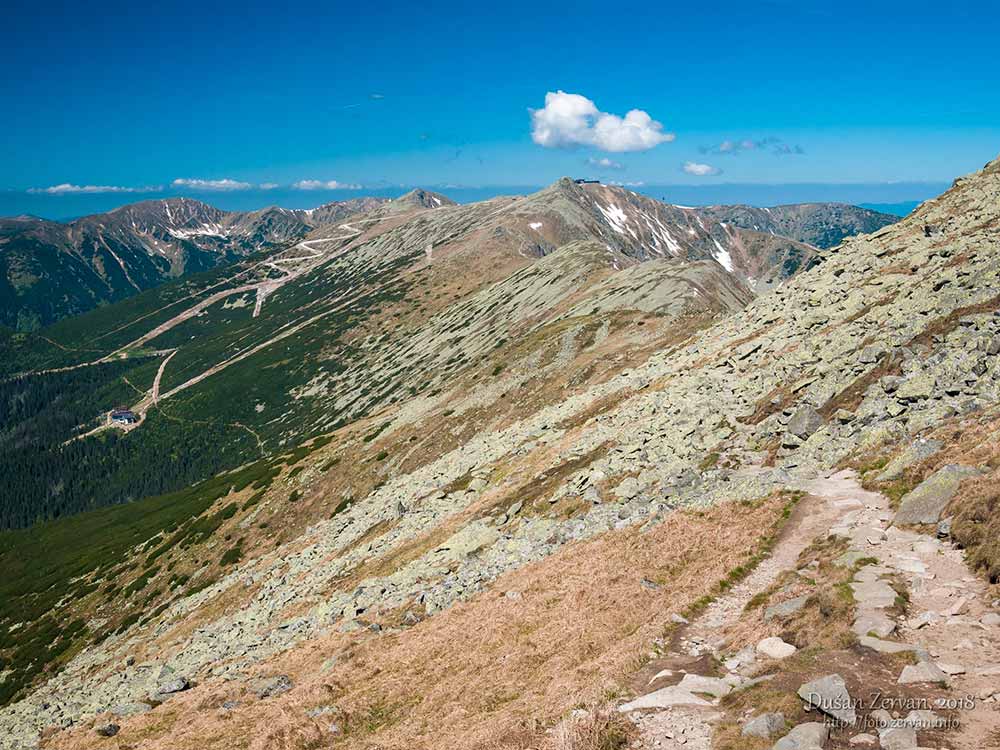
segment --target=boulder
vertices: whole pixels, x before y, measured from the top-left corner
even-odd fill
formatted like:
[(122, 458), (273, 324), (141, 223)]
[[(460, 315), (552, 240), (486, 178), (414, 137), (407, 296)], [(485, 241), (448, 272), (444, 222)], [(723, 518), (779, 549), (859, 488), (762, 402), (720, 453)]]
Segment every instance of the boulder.
[(852, 627), (853, 632), (860, 637), (864, 636), (873, 635), (879, 638), (885, 638), (892, 634), (897, 628), (897, 624), (890, 618), (881, 611), (864, 610), (859, 612)]
[(798, 650), (795, 646), (784, 641), (779, 637), (770, 637), (761, 640), (756, 647), (757, 653), (772, 659), (784, 659), (794, 654)]
[(746, 722), (742, 728), (741, 733), (744, 736), (752, 736), (766, 739), (779, 732), (785, 727), (785, 716), (781, 713), (765, 713)]
[(785, 736), (774, 745), (772, 750), (819, 750), (824, 746), (829, 736), (829, 727), (825, 724), (817, 722), (808, 722), (796, 726)]
[(620, 706), (618, 710), (622, 712), (626, 712), (644, 709), (663, 709), (679, 705), (711, 706), (710, 702), (676, 685), (663, 688), (635, 699)]
[(918, 747), (916, 731), (912, 727), (900, 726), (895, 726), (880, 730), (879, 735), (879, 742), (882, 750), (914, 750)]
[(900, 507), (893, 522), (894, 525), (924, 524), (937, 524), (943, 511), (955, 494), (961, 482), (968, 477), (978, 474), (977, 470), (971, 467), (950, 464), (943, 467), (919, 484), (915, 489), (903, 496)]
[(804, 684), (798, 689), (798, 694), (808, 705), (813, 707), (845, 724), (852, 725), (856, 722), (857, 717), (853, 701), (847, 689), (844, 679), (838, 674), (832, 674)]
[(689, 673), (685, 675), (679, 684), (678, 687), (689, 692), (694, 693), (708, 694), (716, 698), (721, 698), (727, 695), (732, 690), (732, 686), (727, 683), (723, 680), (718, 678), (708, 677)]
[(893, 588), (884, 581), (879, 581), (854, 582), (850, 584), (854, 597), (860, 608), (867, 609), (882, 609), (891, 607), (895, 603), (897, 594)]
[(901, 477), (905, 469), (937, 453), (941, 449), (943, 442), (936, 440), (919, 440), (909, 446), (889, 462), (877, 476), (876, 481), (892, 481)]
[(900, 676), (897, 680), (898, 684), (933, 683), (946, 683), (948, 679), (947, 675), (933, 662), (925, 661), (914, 665), (908, 665), (904, 667)]
[(112, 737), (118, 734), (120, 730), (120, 726), (114, 723), (107, 722), (105, 723), (101, 723), (95, 726), (95, 730), (97, 734), (103, 737)]
[(875, 736), (867, 733), (863, 733), (854, 736), (849, 739), (849, 744), (852, 746), (867, 746), (876, 744), (879, 739)]
[(150, 695), (150, 699), (157, 703), (161, 703), (167, 700), (175, 694), (186, 690), (190, 688), (190, 682), (186, 677), (180, 676), (178, 677), (169, 679), (159, 683)]
[(766, 608), (763, 619), (766, 622), (776, 618), (782, 619), (790, 616), (801, 610), (805, 605), (808, 599), (808, 595), (803, 595)]
[(937, 385), (935, 377), (932, 374), (920, 372), (913, 375), (906, 379), (899, 387), (896, 392), (896, 398), (906, 401), (913, 401), (929, 399), (935, 394), (935, 390)]
[(289, 691), (292, 687), (292, 683), (290, 679), (287, 675), (280, 675), (276, 676), (256, 678), (250, 682), (250, 689), (258, 698), (263, 699), (281, 694)]
[(791, 434), (804, 441), (824, 425), (824, 419), (814, 407), (806, 405), (798, 409), (791, 418), (787, 425), (787, 431)]
[(614, 488), (613, 492), (615, 496), (623, 500), (629, 500), (637, 496), (642, 490), (642, 483), (634, 477), (630, 477), (625, 479)]

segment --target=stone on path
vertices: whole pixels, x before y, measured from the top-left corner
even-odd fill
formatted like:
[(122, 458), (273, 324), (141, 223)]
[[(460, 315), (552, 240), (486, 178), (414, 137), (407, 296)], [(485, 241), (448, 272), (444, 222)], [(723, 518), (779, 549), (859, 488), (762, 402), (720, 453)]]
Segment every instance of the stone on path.
[(894, 589), (887, 583), (883, 581), (871, 581), (867, 582), (854, 582), (850, 584), (854, 597), (860, 608), (882, 609), (892, 607), (895, 603), (897, 595)]
[(880, 638), (885, 638), (895, 632), (897, 626), (895, 622), (881, 611), (859, 611), (852, 627), (853, 632), (860, 637), (872, 634)]
[(778, 637), (770, 637), (761, 640), (756, 647), (756, 652), (772, 659), (784, 659), (794, 654), (798, 650), (795, 646), (784, 641)]
[(926, 661), (913, 665), (909, 665), (905, 666), (898, 680), (898, 684), (911, 684), (929, 682), (947, 682), (947, 676), (935, 663)]
[(940, 519), (940, 515), (957, 490), (962, 480), (980, 473), (972, 467), (950, 464), (943, 467), (919, 484), (914, 490), (903, 496), (900, 507), (893, 522), (895, 526), (914, 524), (936, 524)]
[(847, 689), (844, 679), (838, 674), (832, 674), (804, 684), (798, 689), (798, 694), (807, 704), (836, 719), (850, 725), (855, 723), (857, 718), (853, 701)]
[(663, 709), (681, 705), (710, 706), (710, 702), (678, 686), (669, 686), (635, 699), (620, 706), (618, 710), (622, 712), (626, 712), (644, 709)]
[(744, 736), (752, 736), (766, 739), (779, 732), (785, 727), (785, 716), (781, 713), (765, 713), (750, 720), (744, 724), (741, 733)]
[(918, 747), (916, 731), (911, 727), (891, 727), (880, 730), (879, 735), (879, 742), (882, 750), (914, 750)]
[(860, 645), (873, 650), (879, 653), (888, 654), (895, 654), (909, 652), (913, 652), (920, 656), (930, 656), (923, 648), (902, 642), (884, 640), (868, 636), (860, 636), (859, 641)]
[(718, 678), (708, 677), (689, 673), (684, 676), (677, 687), (690, 693), (702, 693), (710, 695), (716, 698), (722, 698), (732, 691), (732, 686), (723, 680)]
[(829, 736), (829, 727), (825, 724), (817, 722), (810, 722), (798, 725), (776, 743), (771, 750), (817, 750), (823, 747)]
[(879, 739), (875, 736), (867, 733), (863, 733), (854, 736), (849, 739), (849, 744), (852, 746), (861, 746), (874, 745)]

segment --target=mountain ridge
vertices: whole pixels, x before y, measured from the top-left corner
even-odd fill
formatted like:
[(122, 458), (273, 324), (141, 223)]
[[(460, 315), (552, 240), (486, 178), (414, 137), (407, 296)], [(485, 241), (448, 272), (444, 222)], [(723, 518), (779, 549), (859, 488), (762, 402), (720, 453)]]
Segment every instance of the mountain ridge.
[[(998, 204), (999, 160), (897, 223), (847, 241), (756, 297), (743, 279), (712, 258), (713, 236), (737, 257), (736, 235), (710, 223), (685, 246), (676, 227), (663, 234), (653, 209), (614, 190), (565, 188), (554, 203), (525, 197), (386, 217), (279, 257), (306, 269), (269, 295), (255, 318), (250, 291), (235, 291), (149, 340), (146, 352), (120, 348), (176, 313), (138, 299), (123, 330), (83, 334), (67, 322), (29, 343), (41, 368), (69, 366), (80, 356), (58, 347), (126, 353), (101, 389), (123, 376), (145, 392), (166, 358), (165, 393), (281, 334), (280, 339), (158, 402), (144, 423), (118, 440), (110, 430), (80, 443), (101, 447), (148, 440), (161, 417), (200, 431), (238, 422), (224, 438), (262, 445), (260, 458), (173, 493), (7, 533), (10, 613), (0, 620), (6, 643), (53, 643), (50, 672), (16, 658), (0, 726), (29, 748), (44, 729), (53, 748), (86, 748), (103, 722), (114, 721), (123, 741), (147, 747), (229, 747), (239, 737), (260, 737), (259, 746), (368, 743), (394, 748), (481, 747), (495, 740), (546, 743), (546, 732), (583, 703), (649, 693), (670, 658), (698, 677), (709, 661), (756, 701), (755, 671), (743, 669), (747, 633), (783, 634), (802, 650), (823, 631), (849, 637), (852, 623), (838, 595), (860, 571), (831, 562), (849, 550), (824, 532), (810, 549), (816, 565), (791, 554), (764, 607), (739, 605), (732, 647), (699, 640), (672, 642), (679, 615), (691, 620), (761, 564), (802, 494), (847, 464), (874, 476), (913, 448), (940, 441), (941, 457), (986, 472), (954, 436), (1000, 425)], [(841, 641), (786, 664), (793, 677), (772, 682), (792, 722), (810, 721), (794, 691), (816, 677), (842, 670), (852, 692), (900, 663), (880, 661), (856, 641)], [(906, 535), (853, 526), (833, 504), (862, 561)], [(745, 705), (714, 704), (739, 736)], [(34, 564), (41, 548), (62, 557), (44, 578)], [(802, 614), (773, 615), (791, 586)], [(94, 546), (47, 542), (80, 537), (97, 523)], [(525, 736), (525, 716), (542, 726)], [(858, 579), (858, 606), (869, 581)]]

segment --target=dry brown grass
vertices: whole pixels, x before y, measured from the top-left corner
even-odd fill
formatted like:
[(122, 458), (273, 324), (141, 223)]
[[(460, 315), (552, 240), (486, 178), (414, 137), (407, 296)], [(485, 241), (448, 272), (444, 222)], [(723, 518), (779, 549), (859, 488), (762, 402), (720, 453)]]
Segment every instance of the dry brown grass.
[(637, 736), (637, 728), (611, 705), (606, 704), (591, 710), (573, 715), (559, 724), (554, 731), (549, 745), (552, 750), (624, 750)]
[(987, 475), (963, 483), (959, 493), (953, 500), (948, 511), (953, 514), (952, 535), (956, 542), (965, 548), (967, 560), (971, 568), (983, 574), (991, 584), (1000, 584), (1000, 470), (995, 469)]
[[(291, 674), (295, 687), (290, 693), (265, 701), (251, 701), (222, 716), (217, 712), (194, 710), (214, 691), (228, 690), (225, 683), (209, 682), (175, 698), (170, 704), (188, 711), (186, 725), (150, 738), (147, 729), (159, 711), (124, 722), (120, 738), (125, 744), (144, 737), (137, 747), (179, 750), (228, 750), (237, 738), (271, 736), (275, 747), (306, 749), (316, 739), (306, 708), (333, 704), (347, 716), (373, 717), (364, 730), (327, 738), (336, 747), (420, 750), (432, 748), (476, 748), (499, 737), (525, 737), (524, 728), (552, 727), (576, 705), (592, 705), (607, 699), (646, 658), (652, 642), (664, 634), (670, 612), (681, 611), (714, 592), (719, 582), (752, 557), (780, 521), (787, 499), (777, 496), (756, 504), (725, 504), (699, 513), (678, 511), (644, 534), (635, 527), (571, 545), (549, 558), (502, 576), (490, 590), (401, 632), (381, 635), (337, 633), (303, 644), (267, 666), (268, 671)], [(88, 748), (93, 735), (85, 729), (56, 737), (53, 747)], [(655, 591), (641, 586), (642, 578), (657, 578), (664, 570), (678, 570)], [(334, 654), (339, 660), (327, 673), (317, 667)]]

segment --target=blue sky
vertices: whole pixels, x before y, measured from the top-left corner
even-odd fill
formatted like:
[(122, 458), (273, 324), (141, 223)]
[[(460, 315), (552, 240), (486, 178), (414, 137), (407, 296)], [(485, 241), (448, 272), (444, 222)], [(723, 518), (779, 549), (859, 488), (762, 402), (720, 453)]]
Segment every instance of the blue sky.
[[(1000, 152), (1000, 57), (994, 53), (996, 8), (990, 3), (823, 3), (786, 2), (649, 4), (573, 3), (296, 3), (285, 8), (251, 2), (104, 3), (100, 6), (13, 1), (1, 29), (0, 214), (25, 205), (41, 215), (105, 208), (147, 196), (138, 188), (160, 188), (151, 194), (217, 195), (216, 203), (268, 203), (269, 194), (308, 205), (335, 193), (390, 191), (409, 185), (491, 187), (543, 185), (564, 174), (637, 184), (681, 186), (914, 183), (916, 193), (977, 168)], [(593, 106), (584, 128), (540, 136), (530, 110), (546, 108), (546, 94), (560, 91), (581, 96)], [(592, 126), (607, 115), (613, 131), (631, 109), (648, 114), (650, 139), (598, 137)], [(60, 184), (95, 189), (37, 192)]]

